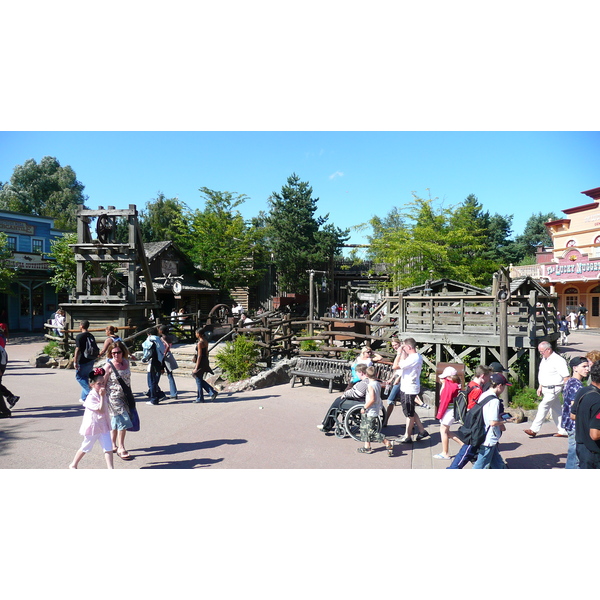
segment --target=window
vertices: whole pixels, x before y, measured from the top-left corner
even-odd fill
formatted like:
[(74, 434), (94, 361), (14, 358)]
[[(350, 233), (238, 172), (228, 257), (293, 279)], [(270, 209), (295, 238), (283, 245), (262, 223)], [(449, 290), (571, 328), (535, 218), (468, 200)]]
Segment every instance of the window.
[(38, 254), (42, 254), (44, 250), (44, 239), (32, 238), (32, 245), (31, 252), (34, 253)]
[(9, 249), (14, 252), (17, 250), (17, 237), (15, 236), (7, 236), (7, 244)]
[(566, 247), (568, 248), (575, 247), (576, 245), (576, 241), (572, 239), (566, 243)]
[(577, 312), (578, 302), (578, 289), (573, 287), (565, 289), (564, 294), (565, 298), (566, 315), (572, 311)]

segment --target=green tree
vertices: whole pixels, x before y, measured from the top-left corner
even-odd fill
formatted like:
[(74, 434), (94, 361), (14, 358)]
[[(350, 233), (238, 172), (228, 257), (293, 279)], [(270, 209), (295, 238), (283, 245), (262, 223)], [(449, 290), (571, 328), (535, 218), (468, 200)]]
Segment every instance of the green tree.
[(448, 278), (479, 285), (486, 276), (491, 280), (492, 272), (487, 274), (488, 262), (483, 260), (480, 255), (484, 248), (484, 231), (467, 218), (477, 207), (472, 200), (463, 205), (463, 211), (454, 207), (446, 208), (437, 206), (433, 198), (423, 199), (413, 193), (413, 199), (401, 214), (404, 225), (379, 231), (377, 235), (370, 238), (372, 256), (376, 260), (389, 264), (394, 287), (404, 288), (422, 284), (429, 278)]
[(70, 166), (62, 167), (57, 159), (46, 155), (38, 164), (34, 159), (27, 159), (23, 165), (17, 165), (14, 170), (9, 182), (4, 184), (0, 190), (0, 209), (8, 210), (38, 216), (54, 218), (56, 228), (70, 230), (76, 230), (76, 216), (79, 204), (83, 206), (88, 197), (83, 194), (84, 185), (77, 180), (75, 172)]
[(539, 212), (531, 215), (526, 223), (523, 233), (515, 238), (515, 242), (521, 252), (523, 257), (521, 262), (528, 264), (535, 262), (535, 255), (539, 246), (552, 247), (553, 243), (545, 225), (546, 222), (556, 220), (557, 217), (554, 212), (544, 213)]
[(247, 199), (245, 195), (216, 191), (203, 187), (199, 188), (205, 203), (204, 210), (186, 210), (176, 223), (177, 232), (177, 244), (202, 270), (212, 273), (213, 283), (222, 291), (226, 292), (236, 287), (257, 283), (264, 274), (265, 264), (265, 253), (263, 241), (263, 228), (246, 223), (238, 208)]
[(144, 242), (151, 242), (171, 240), (176, 243), (181, 236), (189, 232), (189, 227), (186, 227), (186, 221), (183, 217), (187, 207), (177, 198), (166, 198), (164, 194), (159, 192), (157, 198), (147, 203), (145, 210), (141, 211), (139, 218), (139, 224)]
[(12, 257), (12, 252), (9, 248), (6, 234), (0, 231), (0, 292), (7, 292), (10, 286), (17, 278), (17, 272), (8, 262)]
[(68, 244), (77, 244), (77, 233), (66, 233), (50, 242), (51, 248), (49, 255), (51, 262), (50, 270), (54, 273), (48, 282), (54, 286), (57, 291), (65, 290), (69, 291), (76, 287), (76, 265), (75, 254), (73, 250)]
[(270, 209), (267, 218), (267, 229), (268, 243), (272, 251), (281, 287), (286, 291), (303, 292), (308, 291), (309, 277), (306, 270), (313, 269), (323, 269), (348, 238), (348, 232), (327, 223), (329, 215), (322, 217), (314, 217), (317, 210), (318, 199), (312, 196), (313, 191), (308, 182), (302, 182), (294, 172), (287, 180), (280, 193), (274, 192), (268, 200)]

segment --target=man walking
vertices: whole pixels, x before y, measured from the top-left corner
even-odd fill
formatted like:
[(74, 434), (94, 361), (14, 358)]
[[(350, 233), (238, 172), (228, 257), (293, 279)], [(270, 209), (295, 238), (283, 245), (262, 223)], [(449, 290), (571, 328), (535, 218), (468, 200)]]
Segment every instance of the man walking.
[(480, 448), (473, 469), (503, 469), (507, 467), (500, 455), (498, 445), (499, 440), (505, 427), (502, 417), (502, 403), (500, 398), (506, 386), (511, 385), (506, 379), (502, 373), (493, 373), (490, 378), (490, 389), (480, 397), (479, 403), (484, 404), (482, 409), (484, 425), (487, 430), (485, 439)]
[(600, 361), (593, 364), (590, 370), (591, 385), (582, 389), (576, 394), (571, 416), (575, 421), (575, 430), (576, 450), (580, 469), (600, 469)]
[[(419, 432), (416, 438), (418, 442), (429, 435), (415, 411), (415, 399), (420, 391), (420, 376), (424, 358), (416, 351), (416, 341), (412, 338), (406, 338), (399, 348), (399, 352), (393, 364), (400, 379), (400, 386), (401, 404), (406, 420), (406, 428), (405, 435), (398, 441), (402, 443), (412, 443), (412, 433), (415, 423)], [(394, 406), (394, 400), (390, 395), (385, 420), (387, 425)]]
[(566, 360), (554, 352), (549, 342), (545, 341), (538, 344), (538, 350), (542, 358), (539, 368), (538, 375), (539, 386), (536, 394), (542, 397), (536, 416), (530, 428), (523, 431), (533, 439), (538, 434), (547, 416), (549, 411), (557, 428), (556, 437), (567, 437), (567, 433), (561, 425), (560, 420), (562, 415), (561, 394), (564, 385), (570, 377), (569, 369)]
[(75, 377), (82, 389), (80, 399), (81, 403), (85, 400), (90, 390), (89, 381), (89, 377), (94, 365), (95, 357), (85, 357), (85, 352), (88, 338), (90, 338), (95, 342), (94, 336), (88, 331), (90, 324), (88, 320), (82, 320), (79, 327), (80, 332), (75, 339), (75, 348), (74, 359)]
[(580, 324), (584, 330), (587, 328), (586, 321), (586, 317), (587, 309), (584, 305), (582, 301), (579, 305), (578, 310), (578, 318), (577, 329), (579, 329)]

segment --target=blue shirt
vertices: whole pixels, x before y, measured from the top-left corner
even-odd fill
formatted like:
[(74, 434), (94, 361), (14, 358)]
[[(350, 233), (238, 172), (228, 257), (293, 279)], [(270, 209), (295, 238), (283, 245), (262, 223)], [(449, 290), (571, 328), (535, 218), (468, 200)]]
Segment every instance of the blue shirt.
[(578, 378), (571, 377), (564, 386), (563, 393), (563, 405), (561, 425), (566, 431), (571, 432), (575, 430), (575, 422), (570, 418), (571, 410), (571, 406), (576, 394), (583, 386), (582, 382), (577, 379)]

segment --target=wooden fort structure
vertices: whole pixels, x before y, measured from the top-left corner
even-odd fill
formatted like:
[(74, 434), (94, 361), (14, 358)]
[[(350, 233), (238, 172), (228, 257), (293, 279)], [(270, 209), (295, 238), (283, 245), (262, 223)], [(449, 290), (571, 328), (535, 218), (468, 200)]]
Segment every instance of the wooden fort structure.
[[(505, 270), (495, 275), (491, 294), (484, 289), (448, 279), (427, 282), (423, 285), (403, 290), (400, 295), (386, 298), (379, 310), (386, 313), (380, 324), (396, 332), (400, 338), (413, 337), (417, 342), (427, 364), (435, 371), (435, 363), (446, 362), (482, 364), (498, 361), (510, 370), (523, 355), (529, 355), (528, 385), (535, 389), (538, 363), (537, 345), (543, 340), (554, 344), (560, 336), (558, 328), (557, 296), (550, 293), (530, 277), (510, 280)], [(465, 373), (472, 376), (472, 369), (465, 364)]]
[[(129, 205), (128, 209), (117, 209), (112, 206), (105, 208), (101, 206), (96, 210), (80, 208), (77, 215), (77, 243), (70, 246), (75, 252), (76, 268), (76, 287), (71, 291), (68, 303), (60, 304), (66, 314), (67, 329), (77, 329), (81, 320), (88, 320), (96, 326), (116, 325), (121, 329), (146, 328), (151, 311), (157, 311), (159, 306), (156, 299), (137, 217), (136, 205)], [(114, 241), (119, 219), (125, 221), (127, 229), (127, 242)], [(85, 264), (91, 265), (93, 275), (87, 273)], [(95, 220), (95, 238), (91, 228)], [(103, 269), (102, 266), (112, 266), (114, 269)]]

